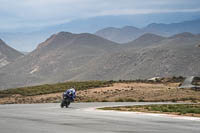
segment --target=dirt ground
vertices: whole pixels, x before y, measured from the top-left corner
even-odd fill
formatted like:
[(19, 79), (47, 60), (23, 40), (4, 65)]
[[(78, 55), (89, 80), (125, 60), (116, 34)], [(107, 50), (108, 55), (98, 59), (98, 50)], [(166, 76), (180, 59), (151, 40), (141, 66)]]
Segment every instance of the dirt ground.
[(81, 101), (95, 101), (93, 100), (100, 101), (149, 101), (181, 101), (200, 100), (200, 92), (195, 91), (188, 89), (178, 89), (179, 83), (165, 83), (167, 84), (159, 83), (154, 84), (148, 83), (117, 83), (110, 87), (91, 89), (93, 90), (87, 90), (78, 92), (79, 97), (80, 95)]
[[(112, 85), (114, 86), (100, 88), (96, 88), (80, 91), (77, 92), (77, 95), (76, 102), (106, 102), (110, 101), (119, 102), (126, 102), (124, 101), (131, 102), (137, 101), (142, 102), (148, 102), (171, 101), (175, 102), (178, 101), (199, 102), (200, 100), (200, 91), (196, 91), (188, 89), (178, 89), (179, 83), (116, 83)], [(61, 100), (62, 93), (52, 93), (54, 94), (49, 94), (33, 96), (22, 96), (17, 94), (9, 97), (1, 98), (0, 100), (0, 104), (17, 103), (43, 103), (56, 102), (60, 102)]]

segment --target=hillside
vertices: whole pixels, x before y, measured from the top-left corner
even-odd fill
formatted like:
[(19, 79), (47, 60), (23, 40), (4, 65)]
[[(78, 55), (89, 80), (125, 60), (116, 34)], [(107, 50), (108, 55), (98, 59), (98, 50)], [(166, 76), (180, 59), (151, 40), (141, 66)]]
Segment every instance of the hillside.
[(126, 45), (134, 47), (142, 48), (158, 44), (163, 40), (167, 38), (161, 36), (149, 33), (145, 33), (145, 34), (130, 42), (126, 44)]
[(171, 35), (184, 32), (190, 32), (196, 34), (200, 33), (200, 19), (195, 19), (197, 20), (186, 21), (177, 23), (165, 24), (159, 23), (161, 24), (157, 23), (154, 23), (150, 24), (144, 28), (142, 29), (145, 30), (147, 32), (156, 33), (162, 35), (170, 36)]
[[(200, 56), (199, 48), (197, 45), (200, 41), (199, 37), (195, 35), (191, 37), (192, 36), (185, 36), (184, 33), (167, 38), (158, 43), (158, 44), (147, 47), (136, 49), (133, 47), (129, 47), (119, 52), (113, 53), (108, 56), (108, 55), (103, 56), (97, 60), (87, 66), (92, 66), (90, 70), (75, 78), (76, 80), (81, 79), (98, 79), (98, 80), (102, 79), (107, 80), (112, 79), (116, 80), (123, 79), (130, 79), (149, 78), (157, 76), (163, 77), (174, 76), (200, 76), (199, 60)], [(181, 36), (184, 35), (184, 37)]]
[(161, 24), (155, 23), (150, 24), (143, 28), (139, 28), (131, 26), (128, 26), (120, 28), (113, 28), (115, 27), (109, 28), (105, 28), (100, 30), (95, 33), (95, 35), (97, 35), (112, 41), (120, 43), (127, 43), (134, 40), (140, 36), (146, 33), (150, 33), (155, 34), (162, 36), (168, 37), (170, 36), (184, 32), (190, 32), (194, 34), (196, 34), (200, 33), (200, 19), (196, 19), (198, 20), (186, 21), (178, 23), (165, 24), (159, 23)]
[(122, 28), (117, 28), (111, 27), (100, 30), (95, 33), (95, 35), (97, 35), (101, 37), (106, 38), (106, 39), (114, 41), (114, 42), (123, 43), (131, 41), (135, 39), (145, 33), (140, 29), (132, 26), (126, 26)]
[(40, 84), (47, 83), (55, 83), (72, 79), (75, 76), (91, 68), (83, 66), (100, 56), (113, 51), (118, 47), (116, 43), (112, 42), (91, 34), (86, 33), (78, 34), (74, 34), (66, 32), (60, 32), (60, 33), (53, 35), (44, 42), (39, 45), (36, 50), (35, 50), (24, 57), (19, 59), (15, 62), (0, 70), (0, 75), (5, 75), (0, 77), (0, 88), (7, 88), (23, 86)]
[(88, 33), (78, 34), (74, 34), (67, 32), (62, 32), (53, 35), (42, 43), (38, 45), (37, 49), (22, 58), (17, 59), (15, 62), (8, 65), (0, 70), (0, 88), (3, 89), (17, 87), (60, 82), (66, 81), (95, 80), (109, 80), (149, 78), (157, 76), (161, 77), (182, 76), (199, 76), (200, 74), (199, 62), (200, 56), (199, 48), (200, 40), (199, 35), (195, 35), (190, 33), (182, 33), (167, 38), (152, 34), (145, 34), (129, 44), (120, 45), (116, 43)]
[(18, 58), (23, 56), (23, 54), (8, 46), (4, 41), (0, 39), (0, 68), (14, 61)]

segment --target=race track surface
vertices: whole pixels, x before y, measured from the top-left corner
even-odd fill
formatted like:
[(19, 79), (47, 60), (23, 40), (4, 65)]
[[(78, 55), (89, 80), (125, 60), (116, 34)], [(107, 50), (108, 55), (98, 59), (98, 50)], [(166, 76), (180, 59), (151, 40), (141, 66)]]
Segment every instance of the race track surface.
[(135, 113), (111, 111), (103, 111), (95, 110), (96, 107), (123, 105), (149, 104), (151, 103), (75, 103), (71, 104), (70, 108), (61, 108), (57, 102), (52, 104), (35, 104), (7, 105), (0, 105), (0, 133), (200, 133), (200, 121), (198, 118), (172, 117), (174, 116), (148, 114), (144, 113)]

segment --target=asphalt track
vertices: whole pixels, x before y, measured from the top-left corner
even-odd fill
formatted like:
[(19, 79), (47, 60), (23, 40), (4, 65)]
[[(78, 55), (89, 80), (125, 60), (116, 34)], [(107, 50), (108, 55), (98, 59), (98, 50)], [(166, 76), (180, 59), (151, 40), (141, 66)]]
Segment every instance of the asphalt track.
[(0, 133), (200, 133), (200, 118), (184, 117), (177, 117), (165, 115), (152, 114), (128, 112), (106, 111), (101, 111), (94, 109), (97, 107), (109, 106), (124, 105), (149, 104), (151, 103), (75, 103), (71, 104), (70, 108), (65, 108), (61, 109), (57, 103), (53, 104), (37, 104), (5, 105), (0, 105)]

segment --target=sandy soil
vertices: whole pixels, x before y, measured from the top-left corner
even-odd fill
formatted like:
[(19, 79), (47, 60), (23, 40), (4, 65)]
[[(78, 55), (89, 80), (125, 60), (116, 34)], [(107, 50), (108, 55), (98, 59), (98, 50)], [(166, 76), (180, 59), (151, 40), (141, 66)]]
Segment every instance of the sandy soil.
[[(111, 101), (155, 101), (188, 101), (196, 102), (200, 101), (200, 91), (196, 91), (188, 89), (178, 89), (179, 83), (153, 83), (155, 84), (149, 83), (116, 83), (112, 85), (114, 86), (100, 88), (96, 88), (80, 91), (77, 92), (77, 96), (76, 101), (79, 102), (98, 102), (104, 101), (102, 102)], [(39, 103), (56, 102), (60, 102), (62, 94), (63, 93), (52, 93), (54, 94), (49, 94), (33, 96), (28, 96), (14, 95), (9, 97), (1, 98), (0, 100), (0, 104), (11, 103)]]
[(123, 100), (128, 101), (168, 101), (175, 100), (173, 101), (180, 100), (189, 100), (200, 99), (200, 92), (196, 92), (192, 90), (186, 89), (178, 89), (179, 83), (173, 83), (159, 84), (139, 83), (128, 83), (130, 84), (124, 83), (116, 83), (118, 84), (114, 84), (112, 87), (98, 88), (90, 90), (82, 91), (78, 93), (81, 98), (84, 98), (80, 100), (86, 100), (86, 101), (91, 99), (91, 101), (95, 100), (100, 101), (104, 100), (111, 101), (119, 101)]

